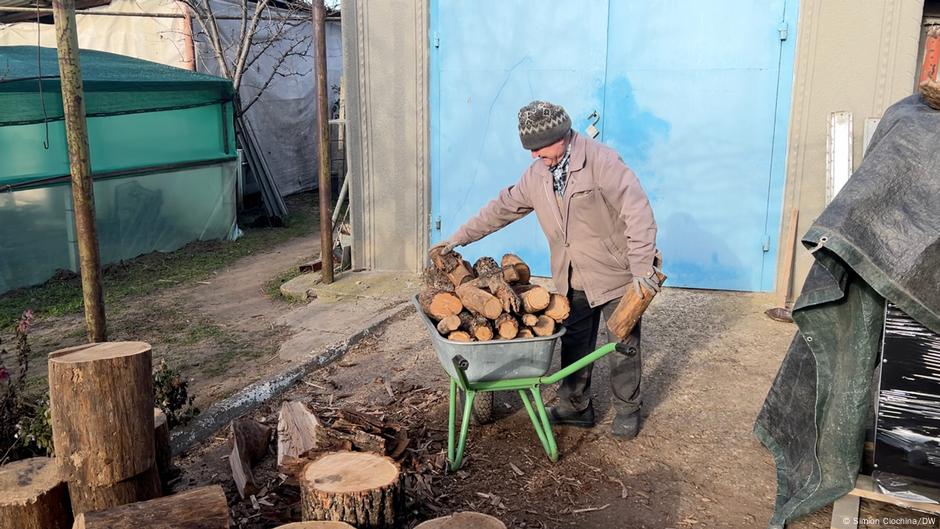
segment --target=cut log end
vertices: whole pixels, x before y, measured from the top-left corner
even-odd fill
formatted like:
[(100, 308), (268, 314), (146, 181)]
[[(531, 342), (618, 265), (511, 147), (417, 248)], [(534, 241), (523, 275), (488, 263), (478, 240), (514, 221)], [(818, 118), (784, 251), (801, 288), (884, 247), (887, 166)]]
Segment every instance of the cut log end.
[(516, 339), (524, 339), (531, 338), (535, 337), (535, 335), (531, 328), (526, 327), (519, 330), (518, 335), (517, 333)]
[(512, 315), (504, 313), (497, 318), (495, 325), (497, 334), (500, 339), (509, 340), (513, 339), (518, 335), (519, 329), (519, 325), (517, 320)]
[(59, 477), (57, 468), (52, 458), (39, 457), (17, 461), (0, 467), (0, 528), (54, 529), (66, 529), (72, 526), (72, 516), (69, 502), (67, 486)]
[(426, 521), (416, 526), (415, 529), (506, 529), (506, 525), (496, 518), (482, 513), (474, 512), (461, 512), (447, 516), (441, 517)]
[(556, 321), (549, 317), (543, 315), (538, 317), (538, 321), (536, 325), (532, 327), (533, 332), (540, 337), (548, 336), (554, 333)]
[(519, 285), (514, 288), (516, 292), (521, 297), (525, 312), (530, 313), (537, 313), (547, 308), (551, 300), (551, 295), (548, 290), (543, 287), (536, 285)]
[(566, 297), (560, 294), (555, 293), (551, 295), (549, 305), (545, 308), (544, 315), (549, 316), (558, 323), (561, 323), (570, 316), (570, 302)]
[(529, 267), (524, 261), (514, 254), (505, 254), (502, 258), (500, 265), (505, 268), (505, 267), (509, 266), (513, 267), (515, 271), (512, 275), (517, 276), (516, 282), (523, 284), (528, 283), (531, 275)]
[(447, 335), (447, 339), (452, 341), (463, 342), (468, 342), (472, 341), (471, 335), (464, 331), (454, 331)]
[(335, 452), (324, 456), (306, 466), (300, 479), (302, 518), (306, 520), (325, 520), (342, 521), (362, 527), (389, 528), (395, 526), (395, 520), (401, 501), (400, 469), (394, 461), (386, 457), (370, 453), (356, 452)]
[(440, 320), (437, 325), (437, 329), (439, 333), (446, 336), (448, 334), (459, 329), (461, 322), (460, 316), (455, 314), (447, 317)]

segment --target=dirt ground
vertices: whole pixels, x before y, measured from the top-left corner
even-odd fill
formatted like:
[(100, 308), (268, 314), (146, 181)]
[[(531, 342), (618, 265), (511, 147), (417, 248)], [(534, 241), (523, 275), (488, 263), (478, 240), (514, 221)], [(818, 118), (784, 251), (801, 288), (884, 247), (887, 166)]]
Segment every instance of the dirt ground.
[[(447, 380), (430, 345), (426, 329), (413, 312), (387, 324), (379, 334), (358, 345), (338, 362), (312, 373), (276, 402), (269, 402), (251, 416), (273, 426), (280, 400), (301, 399), (322, 416), (338, 408), (351, 408), (395, 420), (408, 428), (412, 441), (402, 465), (406, 471), (409, 502), (407, 528), (427, 518), (471, 509), (500, 517), (509, 527), (532, 528), (600, 527), (663, 528), (732, 528), (765, 527), (773, 505), (775, 486), (773, 460), (751, 434), (753, 421), (796, 327), (768, 320), (762, 313), (773, 300), (765, 295), (666, 289), (644, 318), (644, 427), (638, 439), (619, 442), (608, 433), (611, 419), (606, 363), (598, 362), (593, 389), (601, 423), (593, 429), (555, 428), (562, 459), (553, 465), (545, 456), (517, 396), (502, 393), (496, 403), (501, 417), (494, 424), (472, 427), (464, 467), (454, 474), (444, 470), (447, 416)], [(220, 483), (226, 488), (237, 527), (264, 528), (299, 519), (298, 492), (275, 472), (273, 453), (255, 471), (264, 487), (258, 509), (237, 497), (226, 460), (225, 431), (179, 460), (184, 471), (177, 488)], [(829, 509), (790, 525), (794, 528), (829, 527)], [(877, 522), (888, 513), (911, 516), (910, 512), (865, 509), (862, 514)], [(882, 527), (909, 527), (878, 523)]]

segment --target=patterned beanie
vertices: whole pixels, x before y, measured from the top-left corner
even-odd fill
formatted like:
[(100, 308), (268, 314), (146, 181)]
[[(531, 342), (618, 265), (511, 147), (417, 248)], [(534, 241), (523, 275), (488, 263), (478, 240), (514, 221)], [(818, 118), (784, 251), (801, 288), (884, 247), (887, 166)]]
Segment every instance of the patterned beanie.
[(520, 139), (523, 146), (526, 150), (536, 150), (549, 145), (563, 138), (571, 128), (571, 119), (563, 107), (548, 102), (536, 100), (521, 108), (518, 114)]

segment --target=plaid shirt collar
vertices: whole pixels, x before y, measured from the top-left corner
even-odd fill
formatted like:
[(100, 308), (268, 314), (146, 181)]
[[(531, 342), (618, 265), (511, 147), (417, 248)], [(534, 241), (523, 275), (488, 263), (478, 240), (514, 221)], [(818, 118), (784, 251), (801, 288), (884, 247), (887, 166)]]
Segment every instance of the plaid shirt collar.
[(555, 192), (560, 195), (564, 195), (564, 191), (566, 186), (569, 173), (569, 162), (573, 137), (568, 142), (565, 153), (560, 161), (555, 165), (548, 168), (553, 177), (553, 187)]

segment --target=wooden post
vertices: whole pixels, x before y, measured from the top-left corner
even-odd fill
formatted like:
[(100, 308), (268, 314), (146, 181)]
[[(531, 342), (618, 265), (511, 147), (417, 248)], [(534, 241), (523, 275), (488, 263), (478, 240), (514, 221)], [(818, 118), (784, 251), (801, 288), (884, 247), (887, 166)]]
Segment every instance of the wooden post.
[(0, 529), (68, 529), (72, 524), (72, 516), (66, 484), (59, 478), (56, 466), (51, 458), (37, 457), (3, 465), (0, 469)]
[(75, 15), (74, 0), (53, 0), (53, 5), (62, 96), (71, 176), (72, 196), (79, 254), (84, 306), (88, 340), (92, 342), (106, 342), (106, 323), (101, 280), (101, 270), (99, 249), (95, 223), (95, 208), (87, 129)]
[(332, 197), (329, 161), (329, 120), (325, 26), (325, 11), (324, 0), (312, 0), (313, 13), (314, 49), (316, 80), (318, 157), (319, 167), (319, 197), (321, 248), (321, 261), (323, 265), (320, 278), (325, 285), (333, 282), (333, 278), (331, 202)]

